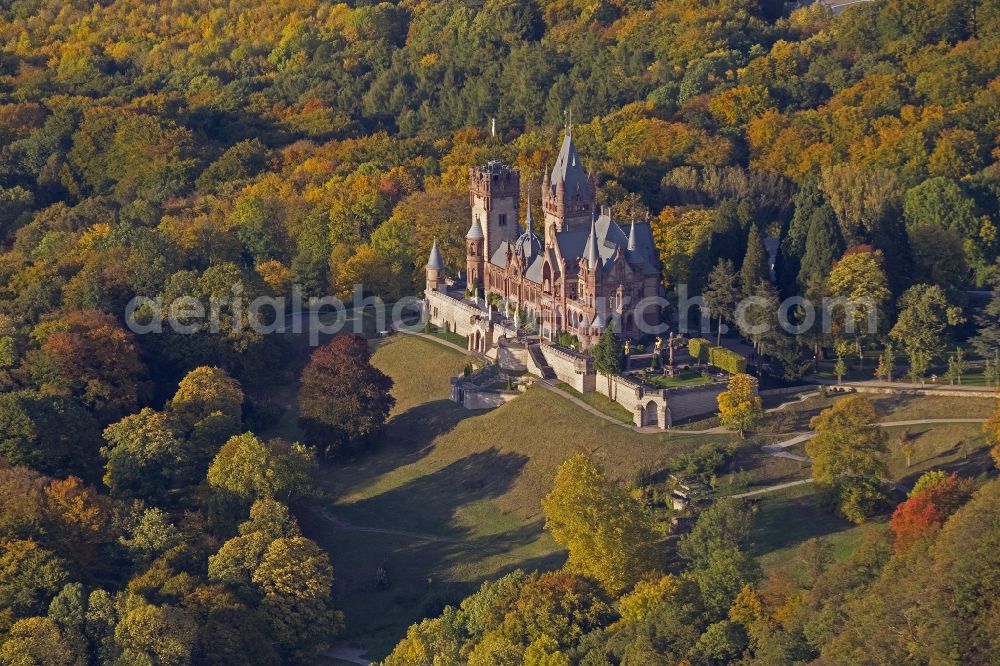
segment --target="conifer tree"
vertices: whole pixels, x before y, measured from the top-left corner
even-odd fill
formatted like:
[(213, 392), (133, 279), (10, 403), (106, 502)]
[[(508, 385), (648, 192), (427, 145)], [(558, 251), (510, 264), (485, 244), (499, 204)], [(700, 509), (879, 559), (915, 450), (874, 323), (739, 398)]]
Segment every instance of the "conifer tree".
[(758, 282), (762, 280), (769, 281), (770, 273), (767, 250), (764, 244), (762, 235), (757, 225), (751, 225), (747, 240), (747, 249), (740, 273), (742, 289), (745, 296), (751, 296), (757, 288)]
[(793, 199), (794, 213), (780, 244), (775, 266), (776, 278), (780, 289), (786, 297), (798, 292), (797, 280), (805, 252), (809, 230), (813, 213), (824, 204), (825, 199), (821, 191), (812, 180), (803, 184)]
[(607, 375), (609, 395), (611, 390), (611, 376), (620, 372), (624, 357), (624, 349), (622, 341), (615, 331), (613, 323), (609, 323), (602, 333), (598, 342), (594, 347), (593, 351), (594, 365), (597, 371)]
[(707, 288), (703, 297), (711, 313), (718, 321), (716, 345), (720, 344), (723, 319), (732, 320), (740, 294), (737, 284), (737, 278), (732, 261), (720, 259), (710, 274), (708, 280)]
[(830, 205), (824, 205), (816, 210), (812, 216), (806, 243), (806, 248), (798, 278), (799, 286), (807, 296), (815, 300), (822, 296), (822, 289), (834, 261), (842, 255), (844, 248), (844, 242), (834, 213)]

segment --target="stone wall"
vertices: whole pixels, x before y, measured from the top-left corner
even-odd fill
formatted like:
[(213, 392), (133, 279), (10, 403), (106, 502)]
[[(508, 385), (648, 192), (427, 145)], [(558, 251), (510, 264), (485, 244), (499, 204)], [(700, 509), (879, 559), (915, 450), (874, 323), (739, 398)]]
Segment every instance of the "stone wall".
[(718, 410), (717, 395), (725, 390), (726, 385), (722, 383), (672, 389), (668, 390), (666, 395), (672, 418), (674, 422), (700, 415), (713, 414)]
[(984, 387), (950, 388), (929, 386), (923, 387), (901, 387), (855, 384), (845, 384), (841, 385), (827, 385), (828, 390), (834, 393), (849, 393), (853, 392), (875, 394), (936, 396), (945, 397), (967, 397), (989, 399), (995, 399), (997, 394), (994, 389)]
[(542, 340), (540, 350), (546, 362), (554, 372), (558, 380), (568, 384), (581, 393), (594, 391), (595, 376), (592, 367), (592, 359), (587, 355), (562, 348)]
[(517, 397), (524, 390), (519, 384), (518, 391), (502, 391), (482, 389), (474, 383), (463, 376), (452, 377), (451, 384), (451, 400), (460, 404), (468, 410), (482, 410), (496, 408)]
[(481, 309), (442, 292), (429, 290), (425, 294), (428, 320), (433, 324), (443, 329), (447, 323), (451, 331), (465, 337), (470, 337), (475, 331), (480, 317), (485, 317), (485, 312)]
[(609, 382), (608, 375), (598, 372), (595, 377), (595, 390), (617, 402), (633, 414), (633, 424), (638, 427), (653, 427), (661, 429), (669, 428), (672, 424), (671, 414), (668, 408), (668, 401), (663, 390), (654, 389), (644, 386), (639, 383), (619, 375), (612, 375)]

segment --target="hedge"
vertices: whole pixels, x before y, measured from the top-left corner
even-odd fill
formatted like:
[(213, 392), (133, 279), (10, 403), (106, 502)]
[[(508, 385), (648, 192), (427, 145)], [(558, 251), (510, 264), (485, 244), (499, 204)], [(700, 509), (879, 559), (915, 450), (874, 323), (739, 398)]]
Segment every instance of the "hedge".
[(732, 374), (745, 373), (747, 366), (747, 360), (741, 355), (735, 352), (720, 346), (713, 346), (708, 353), (708, 360), (709, 364)]
[(688, 344), (688, 350), (691, 357), (700, 363), (709, 361), (709, 351), (712, 346), (709, 340), (702, 338), (690, 338)]

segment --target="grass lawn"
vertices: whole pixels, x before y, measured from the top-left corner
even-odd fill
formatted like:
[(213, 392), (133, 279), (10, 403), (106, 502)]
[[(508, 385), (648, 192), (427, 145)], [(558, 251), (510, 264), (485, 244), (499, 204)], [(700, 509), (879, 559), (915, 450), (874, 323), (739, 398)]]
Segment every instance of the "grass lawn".
[[(891, 476), (907, 487), (911, 486), (922, 473), (932, 470), (956, 471), (963, 476), (976, 476), (993, 471), (993, 465), (989, 453), (989, 446), (979, 424), (940, 424), (925, 426), (895, 427), (886, 428), (890, 438), (887, 462)], [(908, 468), (903, 448), (904, 437), (908, 440), (913, 449)]]
[(696, 372), (690, 371), (682, 371), (672, 377), (665, 375), (655, 375), (643, 373), (638, 373), (638, 378), (644, 383), (655, 388), (673, 388), (685, 386), (695, 386), (711, 383), (712, 379)]
[(786, 565), (795, 566), (794, 554), (797, 548), (802, 542), (812, 538), (823, 538), (829, 541), (833, 547), (834, 559), (843, 560), (857, 547), (868, 531), (879, 531), (887, 529), (887, 518), (881, 517), (860, 526), (823, 511), (817, 506), (815, 485), (807, 484), (761, 495), (757, 505), (756, 526), (753, 536), (753, 553), (759, 557), (762, 567), (767, 572)]
[[(464, 367), (466, 356), (417, 337), (392, 336), (378, 347), (372, 361), (395, 380), (396, 407), (381, 448), (355, 460), (337, 461), (323, 468), (322, 483), (331, 498), (326, 507), (334, 522), (317, 513), (303, 521), (307, 533), (330, 551), (336, 574), (335, 597), (346, 615), (347, 639), (364, 642), (372, 658), (381, 658), (402, 637), (408, 624), (439, 612), (443, 603), (456, 603), (482, 581), (516, 568), (552, 568), (560, 565), (564, 555), (544, 530), (540, 501), (549, 490), (557, 466), (581, 451), (595, 458), (616, 480), (629, 481), (640, 468), (661, 469), (672, 458), (695, 448), (704, 438), (669, 434), (641, 435), (587, 413), (558, 395), (537, 387), (491, 412), (469, 412), (447, 399), (450, 378)], [(392, 585), (386, 591), (375, 590), (375, 570), (385, 564)], [(726, 437), (712, 436), (711, 441), (726, 441)]]
[(429, 324), (426, 331), (431, 335), (460, 346), (464, 348), (468, 348), (468, 338), (451, 331), (447, 331), (432, 324)]
[[(991, 399), (965, 396), (958, 397), (867, 394), (856, 394), (870, 399), (878, 409), (881, 421), (903, 421), (920, 419), (977, 418), (988, 418), (994, 409), (995, 401)], [(826, 397), (817, 395), (766, 415), (762, 433), (774, 433), (804, 432), (810, 429), (809, 420), (844, 396), (834, 395)]]
[(628, 424), (634, 424), (633, 414), (619, 403), (598, 392), (581, 393), (567, 383), (561, 382), (556, 387), (575, 397), (601, 412), (618, 420)]
[[(868, 532), (887, 529), (888, 516), (877, 517), (873, 522), (858, 526), (824, 512), (815, 503), (816, 486), (809, 484), (760, 495), (759, 499), (754, 551), (767, 572), (783, 565), (795, 566), (794, 551), (806, 539), (822, 536), (830, 541), (838, 558), (846, 557), (860, 542)], [(981, 425), (956, 423), (885, 427), (889, 437), (889, 452), (886, 460), (891, 478), (909, 488), (922, 473), (935, 469), (958, 471), (963, 477), (995, 473), (990, 457), (988, 445), (981, 431)], [(976, 398), (866, 395), (879, 407), (881, 421), (952, 418), (986, 418), (993, 409), (994, 401)], [(808, 420), (833, 403), (833, 398), (814, 397), (767, 416), (766, 427), (771, 432), (789, 432), (808, 429)], [(913, 451), (908, 468), (902, 448), (903, 436), (908, 434)], [(785, 460), (791, 466), (800, 464), (803, 476), (809, 475), (809, 465)], [(804, 444), (787, 449), (791, 453), (805, 454)], [(775, 477), (772, 483), (780, 483), (783, 479)]]

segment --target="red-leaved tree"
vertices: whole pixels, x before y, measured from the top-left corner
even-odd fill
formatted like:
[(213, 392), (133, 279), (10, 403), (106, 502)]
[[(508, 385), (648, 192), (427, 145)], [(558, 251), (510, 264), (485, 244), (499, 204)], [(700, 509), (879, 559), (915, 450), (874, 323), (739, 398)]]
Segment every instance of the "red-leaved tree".
[(946, 477), (943, 472), (932, 472), (925, 475), (918, 481), (914, 491), (907, 500), (897, 506), (889, 523), (895, 538), (894, 545), (897, 552), (901, 552), (909, 548), (920, 539), (941, 524), (968, 500), (972, 487), (972, 479), (961, 479), (956, 473)]
[(390, 393), (393, 381), (370, 363), (370, 351), (366, 339), (358, 335), (339, 335), (326, 345), (315, 350), (302, 375), (298, 398), (300, 424), (306, 431), (309, 441), (328, 456), (340, 452), (362, 448), (373, 440), (381, 430), (395, 401)]

